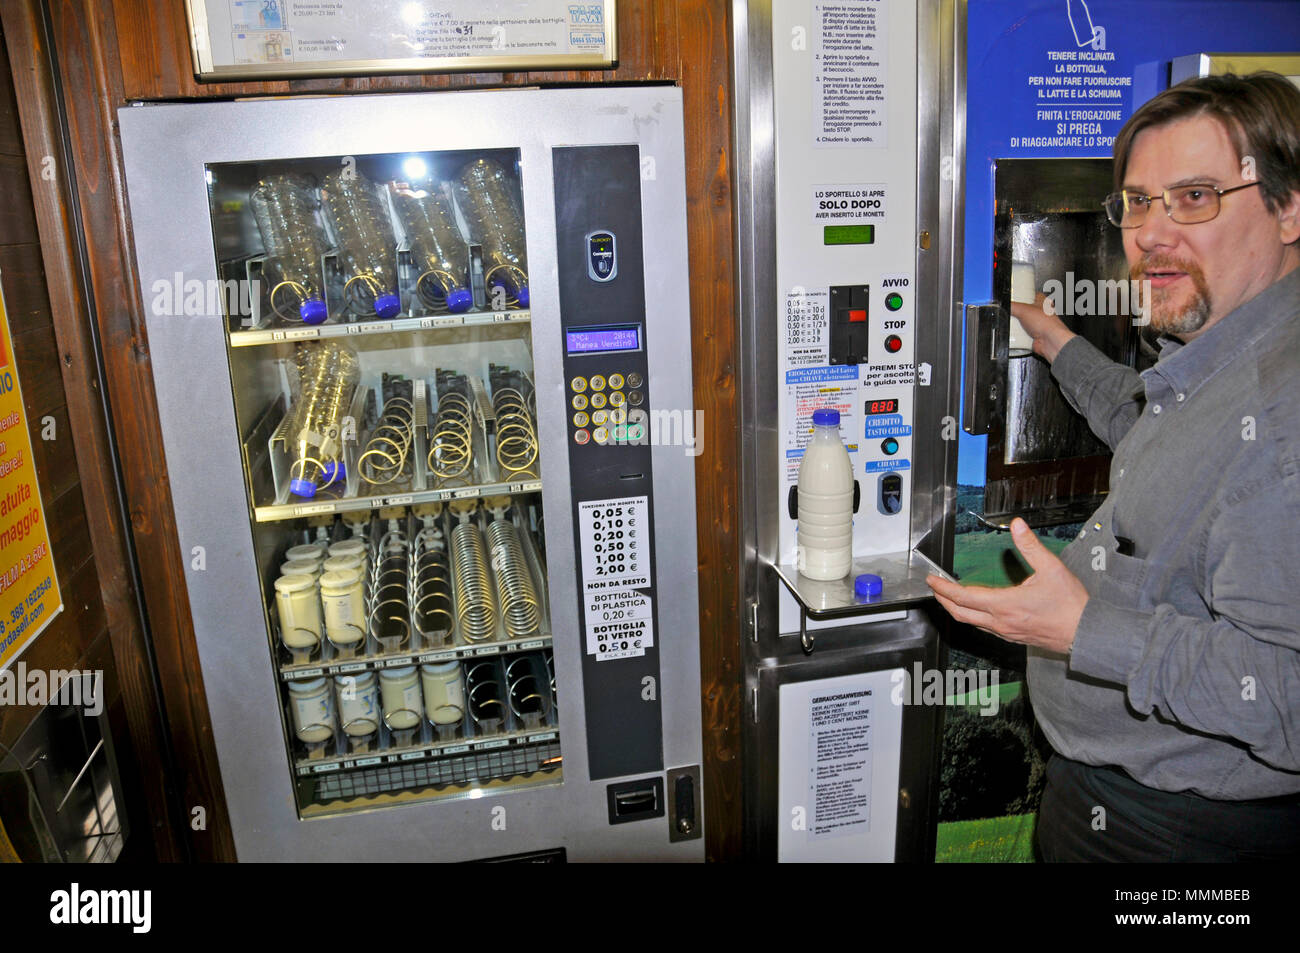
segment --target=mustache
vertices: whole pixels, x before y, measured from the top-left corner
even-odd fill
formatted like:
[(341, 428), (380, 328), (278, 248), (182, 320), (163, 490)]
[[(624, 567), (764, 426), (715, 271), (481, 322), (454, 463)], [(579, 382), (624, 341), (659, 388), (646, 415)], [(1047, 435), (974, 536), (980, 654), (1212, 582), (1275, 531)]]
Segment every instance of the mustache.
[(1204, 273), (1195, 262), (1182, 260), (1168, 255), (1147, 255), (1130, 267), (1129, 276), (1131, 280), (1141, 280), (1148, 271), (1173, 271), (1187, 273), (1198, 285), (1204, 282)]

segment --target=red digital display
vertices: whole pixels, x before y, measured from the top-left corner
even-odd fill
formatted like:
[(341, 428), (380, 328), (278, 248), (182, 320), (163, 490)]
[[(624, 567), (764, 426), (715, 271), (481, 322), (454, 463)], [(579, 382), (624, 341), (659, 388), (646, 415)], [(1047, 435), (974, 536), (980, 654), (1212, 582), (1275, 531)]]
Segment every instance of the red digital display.
[(868, 416), (872, 415), (897, 413), (899, 409), (899, 402), (897, 398), (890, 399), (870, 400), (865, 403), (865, 414)]

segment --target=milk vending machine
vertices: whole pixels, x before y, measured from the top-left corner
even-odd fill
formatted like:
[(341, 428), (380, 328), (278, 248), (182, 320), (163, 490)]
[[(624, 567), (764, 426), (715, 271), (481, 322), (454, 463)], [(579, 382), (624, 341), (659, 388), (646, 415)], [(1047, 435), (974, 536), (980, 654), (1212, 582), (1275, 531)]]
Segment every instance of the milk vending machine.
[(188, 596), (236, 849), (240, 860), (703, 859), (703, 820), (693, 457), (655, 437), (660, 419), (691, 408), (681, 96), (671, 86), (355, 96), (126, 107), (119, 113), (138, 268)]
[[(939, 136), (952, 137), (953, 104), (940, 100), (942, 72), (951, 82), (953, 49), (939, 40), (953, 35), (954, 5), (898, 0), (738, 1), (734, 3), (744, 442), (746, 829), (754, 857), (778, 860), (927, 860), (933, 857), (940, 708), (922, 692), (924, 679), (938, 671), (942, 618), (924, 578), (951, 561), (943, 551), (958, 427), (954, 367), (958, 349), (951, 306), (952, 214), (955, 164)], [(821, 583), (799, 572), (797, 475), (816, 409), (836, 409), (856, 480), (852, 570), (842, 579)]]

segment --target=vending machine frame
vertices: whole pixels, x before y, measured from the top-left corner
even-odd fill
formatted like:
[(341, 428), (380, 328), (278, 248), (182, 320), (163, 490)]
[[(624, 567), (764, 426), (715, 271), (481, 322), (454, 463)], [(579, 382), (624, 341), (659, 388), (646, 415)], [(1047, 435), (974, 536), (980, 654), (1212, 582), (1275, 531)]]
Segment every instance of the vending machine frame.
[[(572, 472), (564, 330), (593, 301), (581, 300), (585, 250), (575, 243), (553, 172), (563, 150), (632, 146), (639, 151), (639, 234), (619, 239), (643, 251), (644, 287), (632, 288), (616, 318), (643, 322), (648, 384), (655, 406), (688, 415), (693, 404), (690, 362), (680, 359), (689, 324), (681, 93), (671, 85), (604, 89), (442, 92), (165, 105), (134, 103), (119, 112), (137, 262), (179, 543), (190, 562), (186, 586), (235, 846), (241, 860), (467, 860), (532, 855), (588, 860), (702, 860), (701, 717), (695, 535), (694, 447), (667, 441), (647, 447), (643, 473)], [(538, 431), (545, 467), (546, 550), (563, 779), (507, 792), (467, 788), (464, 795), (394, 803), (321, 817), (299, 817), (286, 755), (279, 678), (267, 653), (267, 605), (256, 559), (234, 402), (225, 313), (177, 314), (150, 305), (178, 282), (221, 288), (204, 171), (211, 164), (310, 157), (496, 149), (519, 151), (531, 284), (530, 314)], [(595, 661), (584, 638), (578, 581), (582, 573), (581, 533), (574, 520), (584, 499), (619, 496), (619, 479), (649, 477), (647, 489), (652, 501), (657, 672), (628, 680), (626, 660)], [(647, 722), (646, 757), (613, 757), (609, 728), (620, 705), (632, 722)]]
[[(738, 258), (737, 277), (740, 294), (743, 525), (745, 825), (747, 852), (758, 860), (927, 860), (933, 858), (942, 706), (902, 704), (918, 671), (937, 670), (942, 663), (941, 630), (948, 622), (923, 583), (924, 575), (951, 567), (960, 379), (956, 373), (961, 345), (955, 290), (960, 287), (960, 261), (954, 245), (961, 228), (964, 100), (961, 2), (915, 3), (915, 166), (905, 188), (915, 197), (914, 208), (900, 209), (916, 226), (891, 233), (890, 242), (912, 242), (912, 353), (918, 374), (911, 387), (911, 463), (907, 499), (906, 549), (855, 559), (853, 572), (879, 572), (896, 591), (878, 604), (851, 605), (836, 592), (845, 582), (811, 587), (782, 563), (779, 539), (786, 489), (776, 477), (782, 437), (778, 431), (780, 304), (789, 290), (778, 287), (779, 152), (776, 107), (772, 0), (737, 0), (733, 5)], [(836, 843), (834, 834), (820, 838), (807, 829), (807, 807), (790, 800), (809, 740), (789, 730), (786, 721), (807, 716), (807, 685), (854, 685), (875, 693), (883, 717), (873, 768), (888, 778), (872, 788), (871, 835)], [(796, 586), (802, 590), (797, 630), (782, 616), (781, 603)], [(840, 282), (858, 282), (864, 271), (843, 256)], [(788, 39), (813, 50), (807, 24)], [(877, 182), (878, 171), (865, 162), (857, 182)], [(904, 58), (910, 51), (891, 42), (886, 56)], [(885, 295), (873, 287), (870, 308), (880, 309)], [(912, 129), (895, 128), (889, 136), (910, 137)], [(864, 486), (861, 505), (868, 507), (871, 494)]]

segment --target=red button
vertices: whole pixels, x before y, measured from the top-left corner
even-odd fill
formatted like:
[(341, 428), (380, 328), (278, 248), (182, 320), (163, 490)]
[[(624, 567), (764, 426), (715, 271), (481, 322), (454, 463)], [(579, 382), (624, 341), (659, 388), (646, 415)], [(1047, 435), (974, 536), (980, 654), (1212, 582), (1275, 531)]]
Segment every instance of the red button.
[(853, 309), (848, 312), (850, 322), (865, 322), (867, 319), (867, 311), (862, 309)]
[(898, 352), (901, 348), (903, 343), (900, 337), (895, 335), (891, 335), (886, 338), (885, 343), (886, 350), (892, 353)]

